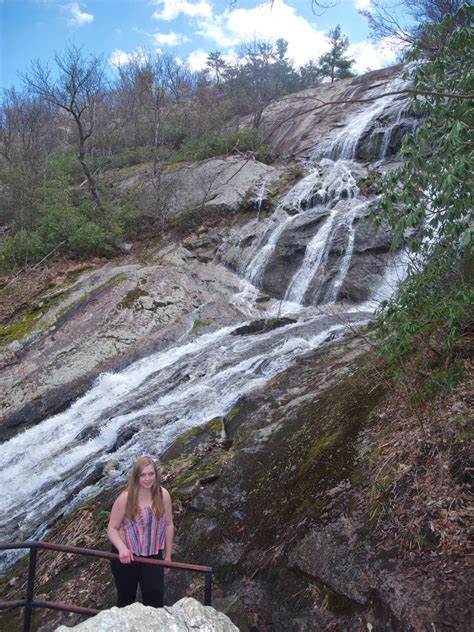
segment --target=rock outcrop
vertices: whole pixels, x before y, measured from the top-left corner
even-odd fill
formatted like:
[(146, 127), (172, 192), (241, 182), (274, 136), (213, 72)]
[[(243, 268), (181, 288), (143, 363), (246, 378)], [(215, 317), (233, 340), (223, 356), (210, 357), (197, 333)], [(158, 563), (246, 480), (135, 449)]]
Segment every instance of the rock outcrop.
[[(282, 170), (239, 157), (209, 160), (164, 174), (167, 211), (177, 216), (198, 210), (233, 220), (235, 211), (255, 212), (250, 221), (207, 229), (204, 225), (180, 243), (115, 262), (85, 270), (42, 296), (34, 307), (5, 328), (1, 371), (3, 438), (59, 410), (84, 391), (102, 370), (117, 370), (102, 377), (79, 403), (70, 419), (48, 419), (39, 440), (35, 442), (41, 423), (9, 442), (7, 474), (21, 488), (26, 504), (18, 503), (19, 489), (9, 489), (8, 529), (19, 539), (50, 528), (48, 538), (90, 547), (106, 548), (106, 517), (132, 457), (149, 449), (161, 458), (167, 488), (171, 490), (178, 529), (176, 559), (214, 567), (213, 603), (243, 630), (306, 632), (329, 629), (357, 632), (374, 628), (379, 632), (470, 631), (468, 607), (458, 607), (467, 590), (467, 573), (460, 562), (456, 569), (460, 589), (451, 579), (441, 586), (430, 573), (430, 552), (417, 564), (425, 533), (420, 528), (417, 552), (403, 559), (383, 547), (373, 525), (387, 480), (365, 480), (381, 448), (371, 433), (371, 424), (392, 385), (371, 350), (370, 317), (363, 304), (381, 286), (390, 258), (391, 235), (364, 222), (379, 187), (379, 165), (354, 163), (392, 157), (402, 132), (413, 123), (396, 113), (405, 110), (404, 97), (370, 99), (402, 84), (399, 69), (387, 69), (282, 99), (266, 108), (261, 123), (281, 158), (314, 162)], [(39, 560), (38, 573), (44, 598), (69, 602), (80, 595), (83, 605), (104, 608), (114, 601), (109, 569), (80, 562), (74, 567), (64, 555), (55, 565)], [(111, 182), (118, 194), (152, 208), (152, 190), (145, 167), (122, 182)], [(167, 603), (202, 590), (192, 579), (172, 572), (167, 576)], [(12, 600), (26, 584), (24, 567), (17, 566), (13, 584), (4, 583)], [(311, 270), (298, 295), (290, 293), (309, 251)], [(57, 453), (28, 460), (41, 444), (52, 444)], [(420, 464), (424, 469), (432, 449), (424, 436)], [(77, 512), (61, 521), (53, 521), (74, 502)], [(6, 629), (15, 629), (15, 614), (5, 613)], [(280, 313), (284, 297), (296, 310)], [(96, 496), (84, 505), (78, 503), (93, 489)], [(37, 519), (24, 533), (23, 519)], [(321, 101), (341, 103), (321, 107)], [(27, 493), (33, 479), (35, 493)]]
[[(269, 105), (264, 111), (260, 127), (281, 160), (300, 159), (306, 160), (316, 157), (334, 157), (334, 152), (339, 152), (346, 139), (346, 125), (356, 123), (360, 114), (367, 111), (368, 105), (373, 98), (373, 107), (379, 114), (367, 128), (353, 149), (353, 158), (362, 161), (371, 162), (379, 159), (382, 153), (386, 159), (394, 158), (399, 148), (402, 136), (413, 129), (416, 121), (412, 114), (400, 118), (400, 111), (407, 108), (406, 96), (401, 91), (407, 86), (401, 78), (403, 67), (397, 66), (371, 72), (361, 76), (343, 80), (288, 96)], [(399, 96), (377, 99), (384, 93), (400, 91)]]
[(170, 607), (158, 608), (146, 607), (139, 603), (133, 604), (124, 608), (113, 607), (112, 609), (104, 611), (82, 623), (72, 627), (60, 626), (56, 628), (56, 632), (66, 632), (70, 630), (76, 630), (80, 632), (165, 632), (188, 632), (192, 630), (198, 632), (238, 632), (238, 629), (227, 616), (211, 607), (204, 606), (194, 599), (190, 598), (185, 598)]
[[(315, 305), (338, 301), (358, 304), (370, 299), (374, 290), (384, 283), (384, 275), (393, 258), (391, 247), (393, 236), (386, 228), (376, 228), (367, 220), (374, 197), (369, 184), (378, 182), (381, 173), (355, 162), (337, 162), (324, 158), (291, 190), (282, 198), (275, 212), (270, 218), (252, 222), (231, 232), (217, 255), (226, 265), (253, 280), (263, 292), (279, 300), (284, 298), (308, 305)], [(297, 297), (291, 293), (298, 278), (297, 274), (305, 264), (313, 267), (312, 277)], [(267, 248), (268, 252), (263, 266), (262, 255)], [(340, 276), (345, 266), (344, 277)]]
[[(20, 426), (30, 424), (61, 410), (83, 392), (101, 372), (119, 368), (144, 355), (171, 343), (193, 326), (198, 331), (234, 320), (236, 315), (229, 305), (229, 296), (239, 287), (239, 279), (224, 267), (200, 263), (193, 252), (177, 245), (147, 253), (149, 261), (124, 265), (110, 264), (84, 271), (43, 295), (28, 314), (21, 315), (4, 329), (7, 340), (0, 352), (1, 416), (0, 437), (8, 437)], [(206, 233), (200, 236), (209, 240), (209, 248), (216, 248), (220, 238)]]
[[(281, 167), (266, 165), (250, 157), (231, 156), (226, 158), (211, 158), (201, 162), (177, 167), (174, 171), (162, 174), (160, 205), (160, 212), (170, 216), (197, 210), (204, 212), (216, 212), (223, 216), (240, 211), (255, 211), (261, 201), (259, 197), (262, 187), (268, 188), (272, 182), (277, 182), (283, 171)], [(154, 190), (149, 171), (145, 170), (138, 174), (134, 174), (124, 178), (115, 184), (116, 193), (119, 197), (131, 200), (142, 208), (152, 210), (154, 202)], [(117, 179), (117, 173), (112, 178), (112, 183)]]

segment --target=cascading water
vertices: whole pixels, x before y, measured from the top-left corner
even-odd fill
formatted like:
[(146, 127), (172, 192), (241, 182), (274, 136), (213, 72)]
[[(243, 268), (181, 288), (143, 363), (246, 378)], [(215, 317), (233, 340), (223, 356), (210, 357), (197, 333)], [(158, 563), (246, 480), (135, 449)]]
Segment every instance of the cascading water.
[[(299, 267), (290, 280), (281, 300), (270, 303), (264, 315), (275, 316), (290, 306), (298, 320), (269, 332), (247, 337), (236, 335), (238, 324), (199, 337), (138, 361), (119, 373), (103, 374), (88, 392), (65, 411), (46, 420), (3, 443), (0, 470), (0, 534), (5, 541), (39, 537), (50, 521), (108, 484), (122, 480), (133, 459), (144, 453), (157, 457), (178, 436), (188, 429), (225, 415), (243, 394), (262, 387), (277, 374), (292, 365), (296, 358), (334, 338), (368, 321), (377, 300), (376, 293), (385, 298), (400, 271), (393, 254), (390, 259), (393, 264), (377, 287), (372, 289), (369, 301), (326, 313), (301, 304), (315, 278), (323, 272), (335, 248), (334, 241), (341, 240), (337, 270), (325, 288), (317, 290), (318, 303), (335, 304), (351, 267), (356, 240), (355, 221), (366, 213), (368, 200), (361, 196), (357, 184), (357, 164), (344, 160), (320, 159), (336, 152), (350, 157), (371, 120), (393, 102), (387, 98), (370, 104), (357, 119), (339, 131), (332, 147), (326, 146), (308, 167), (309, 173), (285, 195), (271, 217), (248, 223), (249, 229), (259, 231), (241, 257), (242, 291), (231, 300), (246, 321), (263, 317), (256, 303), (259, 286), (283, 235), (305, 216), (316, 217), (313, 236), (309, 239)], [(16, 556), (7, 554), (0, 561), (5, 567)]]
[(332, 212), (307, 246), (305, 255), (301, 266), (290, 282), (285, 295), (284, 300), (301, 304), (305, 295), (312, 278), (324, 263), (328, 250), (330, 237), (337, 214), (337, 206)]
[(327, 292), (323, 302), (332, 304), (336, 302), (340, 289), (347, 274), (351, 261), (354, 245), (355, 237), (354, 220), (359, 214), (364, 213), (368, 205), (367, 201), (352, 207), (351, 211), (343, 216), (342, 221), (347, 230), (347, 242), (344, 253), (342, 257), (339, 270), (332, 285)]
[[(148, 357), (133, 364), (121, 373), (102, 375), (90, 391), (65, 411), (19, 434), (2, 445), (2, 464), (0, 468), (1, 506), (0, 531), (5, 541), (39, 536), (51, 519), (98, 491), (105, 468), (109, 480), (121, 480), (133, 460), (144, 452), (157, 457), (179, 435), (216, 417), (224, 416), (243, 394), (259, 388), (292, 364), (297, 357), (321, 345), (326, 339), (344, 335), (345, 324), (332, 317), (319, 316), (294, 323), (262, 335), (246, 337), (233, 335), (234, 326), (200, 337), (193, 342)], [(366, 322), (369, 314), (355, 312), (346, 318), (355, 325)], [(4, 565), (16, 556), (11, 555), (3, 558)]]
[[(403, 116), (407, 114), (400, 102), (400, 91), (407, 87), (408, 82), (400, 76), (396, 76), (391, 80), (374, 87), (370, 95), (374, 100), (362, 106), (356, 117), (352, 113), (352, 118), (341, 128), (329, 138), (322, 141), (313, 154), (313, 161), (326, 157), (334, 160), (341, 159), (352, 160), (356, 159), (360, 141), (364, 136), (377, 130), (381, 118), (388, 119), (384, 126), (382, 147), (378, 149), (376, 157), (374, 153), (372, 158), (380, 160), (385, 158), (391, 135)], [(408, 127), (413, 130), (415, 122), (411, 121)], [(371, 141), (367, 144), (371, 149)]]
[(279, 213), (284, 216), (283, 221), (277, 221), (275, 226), (266, 243), (261, 243), (265, 240), (257, 243), (257, 253), (250, 261), (245, 270), (245, 276), (253, 285), (258, 285), (261, 280), (261, 276), (276, 245), (280, 236), (293, 220), (293, 217), (286, 215), (280, 208)]
[(259, 220), (263, 202), (264, 201), (267, 189), (267, 184), (265, 180), (263, 180), (260, 187), (257, 198), (256, 202), (257, 206), (257, 221)]

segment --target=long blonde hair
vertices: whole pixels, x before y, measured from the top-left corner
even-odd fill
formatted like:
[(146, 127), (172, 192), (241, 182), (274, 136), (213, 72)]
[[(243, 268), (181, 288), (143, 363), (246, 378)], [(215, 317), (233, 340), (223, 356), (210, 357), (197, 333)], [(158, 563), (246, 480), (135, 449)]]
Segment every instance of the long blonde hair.
[(152, 503), (152, 507), (155, 514), (160, 519), (164, 513), (164, 508), (161, 487), (161, 476), (158, 467), (154, 461), (147, 457), (141, 457), (134, 462), (128, 483), (127, 490), (126, 514), (134, 521), (139, 509), (138, 502), (139, 479), (144, 467), (152, 465), (155, 472), (155, 481), (151, 489)]

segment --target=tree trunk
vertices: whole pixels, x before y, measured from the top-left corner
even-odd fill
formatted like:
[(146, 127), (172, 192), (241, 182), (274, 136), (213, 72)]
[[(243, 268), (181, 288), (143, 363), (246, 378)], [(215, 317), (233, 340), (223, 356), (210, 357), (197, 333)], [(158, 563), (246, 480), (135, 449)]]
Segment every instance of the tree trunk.
[(102, 203), (95, 179), (90, 170), (85, 159), (85, 143), (87, 139), (83, 130), (82, 124), (79, 118), (75, 116), (75, 118), (78, 128), (79, 134), (79, 151), (78, 158), (88, 182), (90, 193), (98, 209), (105, 215), (106, 210)]

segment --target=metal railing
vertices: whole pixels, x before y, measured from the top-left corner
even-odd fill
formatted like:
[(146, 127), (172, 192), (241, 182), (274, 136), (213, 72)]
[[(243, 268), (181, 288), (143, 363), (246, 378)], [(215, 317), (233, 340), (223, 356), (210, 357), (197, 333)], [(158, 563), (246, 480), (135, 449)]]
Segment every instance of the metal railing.
[[(0, 543), (0, 550), (9, 550), (25, 548), (30, 548), (26, 599), (11, 601), (0, 601), (0, 609), (24, 607), (23, 632), (30, 632), (32, 613), (33, 608), (43, 608), (76, 613), (91, 616), (98, 614), (100, 610), (62, 603), (34, 599), (34, 588), (37, 554), (38, 549), (42, 549), (75, 554), (85, 556), (109, 559), (119, 559), (119, 555), (111, 552), (38, 541), (27, 541), (23, 542)], [(211, 606), (212, 576), (212, 568), (207, 566), (134, 557), (134, 563), (138, 564), (162, 566), (169, 568), (193, 572), (203, 573), (205, 577), (204, 596), (204, 605)]]

